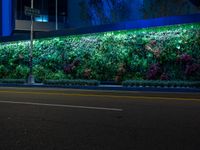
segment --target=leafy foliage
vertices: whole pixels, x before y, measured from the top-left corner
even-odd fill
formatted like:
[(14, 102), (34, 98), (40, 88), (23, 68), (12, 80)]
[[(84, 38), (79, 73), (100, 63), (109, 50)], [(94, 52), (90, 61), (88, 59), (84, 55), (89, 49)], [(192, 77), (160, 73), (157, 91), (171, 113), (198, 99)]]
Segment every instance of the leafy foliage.
[(25, 84), (26, 81), (23, 79), (0, 79), (0, 83), (7, 84)]
[[(187, 24), (185, 25), (178, 25), (145, 29), (108, 32), (83, 35), (77, 35), (64, 37), (60, 37), (36, 40), (34, 41), (33, 62), (33, 69), (35, 77), (39, 81), (43, 81), (49, 79), (59, 80), (64, 79), (89, 79), (104, 81), (113, 81), (120, 82), (124, 80), (200, 80), (200, 24)], [(17, 41), (19, 42), (5, 43), (0, 43), (0, 78), (26, 78), (29, 71), (28, 64), (29, 43), (26, 41)]]
[(47, 85), (51, 85), (64, 86), (69, 86), (67, 85), (76, 86), (98, 86), (99, 84), (100, 83), (96, 80), (46, 80), (43, 82)]

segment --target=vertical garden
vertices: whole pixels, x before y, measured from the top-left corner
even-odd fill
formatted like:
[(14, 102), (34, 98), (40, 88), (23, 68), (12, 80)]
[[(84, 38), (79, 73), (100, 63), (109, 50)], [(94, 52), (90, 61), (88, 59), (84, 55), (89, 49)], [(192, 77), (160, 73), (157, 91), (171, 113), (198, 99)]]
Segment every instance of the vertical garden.
[[(114, 81), (119, 83), (125, 80), (173, 80), (196, 81), (200, 81), (200, 24), (189, 24), (168, 26), (134, 30), (128, 30), (98, 33), (49, 38), (45, 39), (39, 39), (34, 41), (33, 63), (34, 75), (37, 81), (41, 82), (47, 79), (93, 79), (101, 81)], [(16, 41), (18, 42), (0, 43), (0, 78), (2, 79), (6, 78), (13, 79), (19, 78), (23, 79), (27, 78), (29, 71), (28, 63), (29, 59), (28, 57), (29, 41)]]

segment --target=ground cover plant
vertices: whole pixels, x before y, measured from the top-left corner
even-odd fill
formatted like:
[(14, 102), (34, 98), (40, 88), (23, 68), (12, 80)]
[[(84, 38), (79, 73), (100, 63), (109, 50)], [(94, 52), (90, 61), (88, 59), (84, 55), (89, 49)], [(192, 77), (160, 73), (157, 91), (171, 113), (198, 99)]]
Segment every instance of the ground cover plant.
[[(134, 30), (113, 31), (109, 32), (88, 34), (49, 38), (36, 40), (34, 41), (33, 62), (33, 69), (35, 78), (39, 82), (50, 79), (52, 80), (71, 79), (80, 79), (106, 81), (114, 81), (119, 82), (126, 80), (169, 80), (200, 81), (200, 24), (184, 24), (182, 25), (177, 25)], [(29, 71), (28, 63), (29, 59), (29, 41), (16, 41), (18, 42), (0, 43), (0, 78), (20, 79), (18, 78), (26, 79)]]

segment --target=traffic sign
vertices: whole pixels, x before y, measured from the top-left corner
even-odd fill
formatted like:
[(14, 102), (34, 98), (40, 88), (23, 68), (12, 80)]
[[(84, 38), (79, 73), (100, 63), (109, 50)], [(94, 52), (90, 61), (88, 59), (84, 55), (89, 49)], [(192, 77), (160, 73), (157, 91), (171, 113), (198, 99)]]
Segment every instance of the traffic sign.
[(40, 10), (32, 8), (25, 6), (25, 10), (24, 11), (25, 15), (30, 16), (40, 16)]

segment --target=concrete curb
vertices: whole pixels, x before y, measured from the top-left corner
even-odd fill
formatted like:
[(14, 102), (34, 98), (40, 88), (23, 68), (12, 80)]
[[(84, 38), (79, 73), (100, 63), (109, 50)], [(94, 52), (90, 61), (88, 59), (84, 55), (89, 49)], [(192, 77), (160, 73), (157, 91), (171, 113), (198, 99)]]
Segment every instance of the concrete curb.
[(200, 88), (172, 88), (150, 87), (125, 87), (117, 85), (118, 86), (113, 85), (109, 85), (91, 86), (58, 86), (48, 85), (36, 84), (32, 85), (20, 84), (0, 84), (0, 87), (20, 87), (43, 88), (63, 88), (74, 89), (91, 90), (101, 90), (118, 91), (132, 91), (155, 92), (174, 92), (191, 93), (200, 93)]

